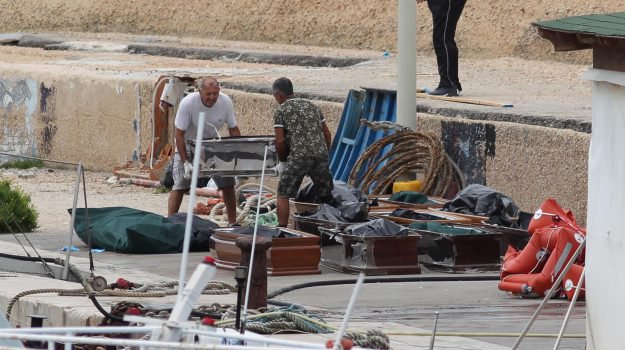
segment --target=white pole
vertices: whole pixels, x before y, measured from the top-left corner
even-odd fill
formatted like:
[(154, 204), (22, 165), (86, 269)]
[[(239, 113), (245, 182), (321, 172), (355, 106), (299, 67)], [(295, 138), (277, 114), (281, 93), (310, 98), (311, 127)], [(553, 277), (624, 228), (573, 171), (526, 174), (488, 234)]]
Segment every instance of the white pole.
[[(71, 249), (75, 222), (77, 205), (78, 195), (80, 191), (81, 176), (83, 171), (81, 162), (79, 162), (77, 166), (77, 174), (76, 183), (74, 189), (74, 193), (72, 209), (70, 224), (69, 235), (65, 263), (62, 278), (67, 281), (69, 277), (69, 268), (71, 253)], [(89, 228), (86, 229), (89, 230)]]
[(185, 233), (183, 245), (183, 249), (180, 267), (179, 281), (177, 297), (177, 302), (181, 302), (186, 278), (186, 270), (190, 245), (193, 211), (195, 204), (197, 181), (199, 170), (200, 154), (202, 147), (203, 132), (205, 117), (205, 112), (199, 112), (195, 150), (193, 162), (193, 167), (190, 192), (190, 197), (188, 202), (187, 213), (185, 228)]
[(397, 123), (415, 130), (416, 128), (416, 0), (398, 0), (398, 38), (397, 42), (398, 56), (397, 104)]
[(350, 299), (339, 330), (337, 333), (334, 345), (332, 350), (337, 350), (341, 348), (341, 340), (347, 329), (347, 325), (357, 298), (365, 278), (365, 274), (361, 272), (359, 275), (355, 286)]

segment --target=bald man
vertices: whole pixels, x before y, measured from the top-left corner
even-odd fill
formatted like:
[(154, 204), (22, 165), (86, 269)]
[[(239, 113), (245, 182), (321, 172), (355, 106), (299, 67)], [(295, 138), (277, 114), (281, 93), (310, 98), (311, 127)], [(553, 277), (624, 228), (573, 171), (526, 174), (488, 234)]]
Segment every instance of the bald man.
[[(184, 194), (190, 189), (192, 169), (192, 159), (188, 159), (190, 155), (187, 151), (186, 141), (196, 139), (198, 121), (200, 112), (205, 112), (205, 124), (203, 130), (203, 139), (209, 139), (218, 137), (217, 131), (226, 123), (230, 136), (240, 136), (240, 131), (235, 118), (232, 100), (226, 95), (220, 92), (219, 82), (213, 78), (207, 78), (202, 81), (199, 91), (188, 95), (181, 100), (175, 119), (175, 151), (173, 169), (174, 184), (168, 200), (168, 216), (177, 213), (180, 207)], [(212, 178), (222, 193), (228, 216), (228, 221), (230, 225), (236, 224), (236, 203), (234, 187), (235, 183), (234, 178), (228, 177), (224, 178), (218, 177)]]

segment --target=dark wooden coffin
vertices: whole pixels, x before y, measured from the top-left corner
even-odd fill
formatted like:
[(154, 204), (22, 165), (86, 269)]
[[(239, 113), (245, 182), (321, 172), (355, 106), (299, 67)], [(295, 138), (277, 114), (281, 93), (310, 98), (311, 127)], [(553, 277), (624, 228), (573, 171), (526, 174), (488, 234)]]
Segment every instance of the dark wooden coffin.
[[(276, 276), (318, 274), (320, 273), (319, 267), (320, 257), (319, 237), (311, 234), (290, 229), (280, 229), (288, 234), (289, 238), (272, 238), (272, 246), (267, 252), (267, 258), (268, 262), (267, 271), (269, 275)], [(211, 237), (211, 254), (216, 260), (217, 267), (223, 269), (232, 270), (240, 264), (241, 251), (235, 244), (237, 238), (242, 236), (241, 234), (231, 233), (233, 229), (229, 228), (216, 229), (215, 232)]]
[(433, 269), (456, 272), (472, 270), (497, 271), (500, 267), (501, 257), (500, 253), (502, 234), (474, 226), (462, 225), (440, 225), (445, 229), (452, 229), (453, 233), (439, 231), (431, 229), (419, 229), (412, 225), (410, 227), (421, 235), (419, 243), (419, 260), (425, 266)]
[(362, 272), (368, 275), (418, 274), (422, 271), (419, 265), (418, 248), (419, 235), (415, 234), (407, 236), (396, 236), (366, 237), (346, 235), (337, 230), (328, 229), (321, 227), (320, 232), (322, 237), (321, 242), (321, 264), (333, 270), (349, 273), (358, 273)]

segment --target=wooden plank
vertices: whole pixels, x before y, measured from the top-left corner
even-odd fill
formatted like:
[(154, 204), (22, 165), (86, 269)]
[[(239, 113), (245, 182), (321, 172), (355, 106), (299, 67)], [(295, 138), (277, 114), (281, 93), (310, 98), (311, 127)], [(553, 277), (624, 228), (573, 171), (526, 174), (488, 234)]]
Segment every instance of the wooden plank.
[(423, 98), (453, 102), (480, 105), (496, 107), (507, 107), (505, 108), (513, 107), (513, 104), (509, 103), (502, 103), (494, 101), (476, 99), (460, 97), (439, 96), (433, 95), (429, 95), (425, 93), (417, 92), (416, 95), (419, 98)]
[(116, 176), (120, 177), (137, 178), (143, 179), (150, 180), (150, 175), (149, 173), (145, 173), (129, 170), (125, 170), (119, 169), (121, 170), (114, 170), (113, 172)]

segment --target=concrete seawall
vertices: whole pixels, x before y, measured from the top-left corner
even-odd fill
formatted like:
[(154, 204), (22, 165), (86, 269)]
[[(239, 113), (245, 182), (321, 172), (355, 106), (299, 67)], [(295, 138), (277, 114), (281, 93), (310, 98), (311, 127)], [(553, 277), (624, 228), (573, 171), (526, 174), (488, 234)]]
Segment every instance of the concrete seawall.
[[(135, 160), (149, 146), (151, 129), (151, 104), (154, 81), (148, 78), (123, 78), (92, 74), (55, 74), (31, 69), (20, 70), (0, 70), (1, 117), (4, 124), (0, 139), (0, 146), (3, 151), (74, 162), (82, 161), (89, 169), (107, 171), (130, 160)], [(496, 121), (484, 121), (445, 117), (419, 113), (417, 117), (420, 128), (440, 135), (447, 151), (463, 171), (468, 183), (486, 184), (512, 197), (525, 210), (534, 211), (546, 197), (554, 197), (579, 216), (580, 221), (585, 222), (587, 153), (590, 135), (584, 132)], [(269, 135), (273, 133), (272, 111), (277, 106), (270, 95), (229, 89), (223, 90), (233, 98), (240, 129), (247, 135)], [(331, 130), (336, 130), (343, 108), (340, 102), (315, 101), (324, 111)]]

